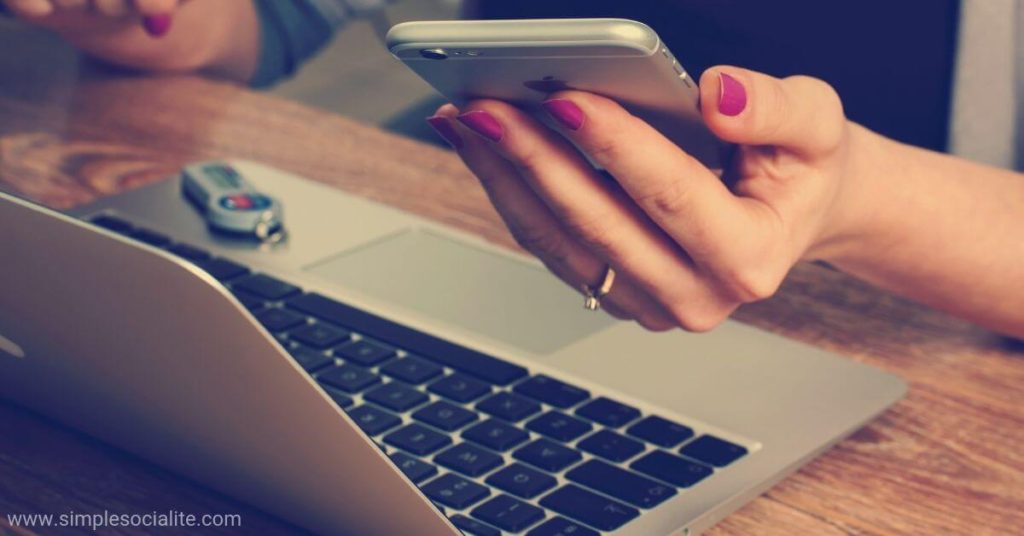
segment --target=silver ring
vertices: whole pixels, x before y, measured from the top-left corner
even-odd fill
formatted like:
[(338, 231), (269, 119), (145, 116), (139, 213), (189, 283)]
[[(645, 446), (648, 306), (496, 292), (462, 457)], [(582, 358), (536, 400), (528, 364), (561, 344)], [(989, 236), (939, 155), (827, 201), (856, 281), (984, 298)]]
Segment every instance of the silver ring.
[(600, 309), (601, 305), (601, 299), (611, 291), (616, 275), (615, 271), (609, 266), (607, 266), (601, 283), (596, 289), (590, 285), (582, 284), (582, 289), (585, 296), (584, 305), (585, 310), (596, 311)]

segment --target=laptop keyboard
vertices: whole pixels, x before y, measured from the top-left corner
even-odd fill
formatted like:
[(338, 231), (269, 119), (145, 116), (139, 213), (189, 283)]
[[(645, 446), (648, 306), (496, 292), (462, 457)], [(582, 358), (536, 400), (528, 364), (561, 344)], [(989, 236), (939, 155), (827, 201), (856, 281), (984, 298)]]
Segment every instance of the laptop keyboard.
[(396, 465), (466, 534), (486, 536), (522, 532), (530, 536), (587, 536), (617, 529), (747, 455), (747, 448), (656, 415), (645, 415), (637, 408), (498, 358), (463, 347), (376, 316), (225, 259), (107, 214), (92, 218), (94, 224), (170, 252), (197, 265), (225, 285), (364, 432), (384, 448)]

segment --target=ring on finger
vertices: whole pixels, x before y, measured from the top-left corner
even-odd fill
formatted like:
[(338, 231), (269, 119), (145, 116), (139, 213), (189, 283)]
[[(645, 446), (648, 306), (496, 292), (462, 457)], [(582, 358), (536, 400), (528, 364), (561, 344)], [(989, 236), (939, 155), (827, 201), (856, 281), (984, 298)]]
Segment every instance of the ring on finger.
[(616, 275), (615, 271), (611, 266), (607, 266), (604, 275), (602, 282), (596, 287), (586, 284), (582, 285), (582, 290), (585, 296), (584, 304), (584, 308), (591, 311), (599, 310), (601, 306), (601, 299), (611, 291)]

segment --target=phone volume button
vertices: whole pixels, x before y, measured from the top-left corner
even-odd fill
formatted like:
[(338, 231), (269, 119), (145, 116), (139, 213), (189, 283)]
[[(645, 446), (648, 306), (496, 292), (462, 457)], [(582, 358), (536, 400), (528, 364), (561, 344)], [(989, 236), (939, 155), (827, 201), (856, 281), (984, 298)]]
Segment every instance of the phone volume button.
[(685, 70), (681, 72), (680, 72), (678, 76), (678, 79), (682, 81), (686, 86), (691, 88), (693, 87), (691, 83), (687, 72)]

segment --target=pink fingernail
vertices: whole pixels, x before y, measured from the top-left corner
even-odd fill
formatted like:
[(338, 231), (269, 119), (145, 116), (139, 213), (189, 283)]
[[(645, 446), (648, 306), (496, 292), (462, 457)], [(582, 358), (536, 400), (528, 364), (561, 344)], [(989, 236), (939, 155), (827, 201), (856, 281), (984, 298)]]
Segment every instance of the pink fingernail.
[(426, 119), (429, 125), (450, 145), (457, 150), (463, 148), (463, 141), (448, 118), (443, 116), (434, 116)]
[(148, 35), (154, 37), (161, 37), (167, 34), (171, 27), (173, 20), (173, 16), (170, 14), (147, 16), (143, 18), (143, 26)]
[(457, 119), (463, 124), (478, 134), (491, 141), (498, 142), (502, 140), (504, 133), (503, 127), (492, 115), (485, 111), (480, 110), (466, 113), (458, 116)]
[(744, 87), (738, 80), (723, 72), (719, 72), (720, 90), (720, 96), (718, 106), (720, 113), (727, 116), (736, 116), (743, 112), (747, 104), (747, 95)]
[(582, 126), (585, 120), (585, 116), (581, 108), (571, 101), (566, 99), (555, 99), (542, 102), (542, 105), (546, 111), (560, 123), (567, 128), (574, 131), (579, 130)]

